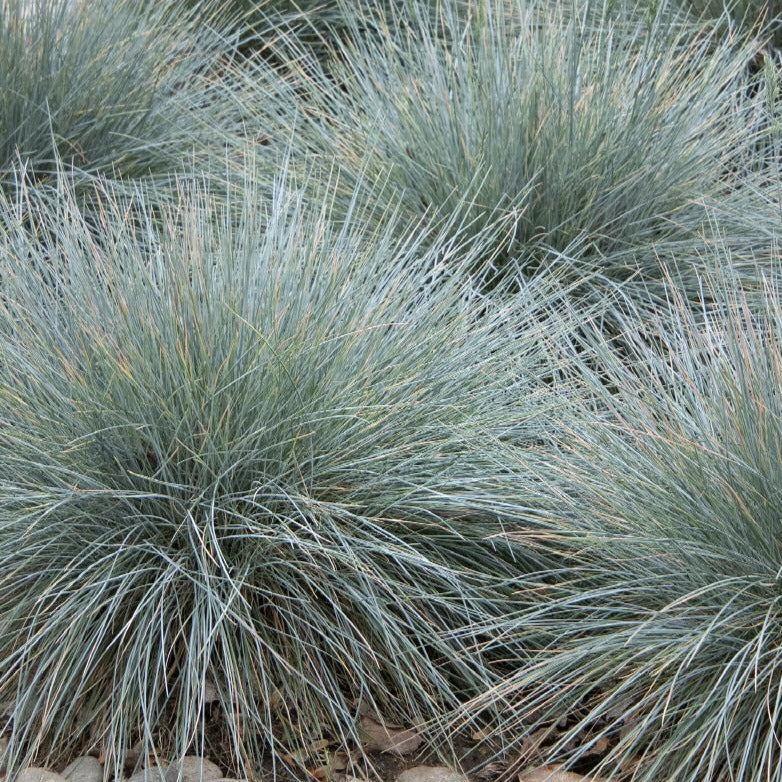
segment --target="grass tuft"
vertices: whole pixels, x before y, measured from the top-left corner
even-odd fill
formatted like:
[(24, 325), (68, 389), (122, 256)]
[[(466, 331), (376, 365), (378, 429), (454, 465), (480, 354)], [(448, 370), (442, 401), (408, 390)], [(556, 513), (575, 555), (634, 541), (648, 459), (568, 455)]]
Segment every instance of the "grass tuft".
[[(506, 708), (506, 727), (551, 728), (550, 757), (619, 780), (780, 780), (782, 757), (778, 732), (782, 712), (780, 615), (782, 560), (779, 525), (782, 502), (782, 307), (778, 287), (768, 282), (764, 309), (722, 280), (715, 283), (709, 297), (722, 305), (698, 318), (675, 296), (659, 324), (657, 347), (640, 346), (622, 361), (597, 339), (604, 376), (584, 375), (598, 401), (584, 412), (583, 423), (567, 435), (549, 469), (548, 501), (561, 515), (560, 548), (574, 566), (542, 572), (532, 579), (520, 579), (519, 612), (505, 625), (509, 644), (537, 633), (542, 649), (536, 660), (481, 700)], [(609, 743), (597, 758), (586, 757), (601, 738)]]
[[(445, 237), (427, 247), (392, 220), (373, 235), (347, 224), (334, 228), (327, 191), (318, 210), (281, 184), (266, 202), (251, 192), (217, 210), (202, 189), (185, 187), (177, 206), (126, 213), (100, 192), (100, 242), (95, 242), (67, 187), (53, 206), (30, 199), (7, 205), (0, 240), (0, 364), (0, 701), (13, 700), (10, 764), (58, 762), (90, 746), (104, 747), (111, 769), (121, 769), (125, 749), (137, 742), (170, 758), (204, 747), (204, 681), (215, 682), (235, 766), (248, 772), (267, 749), (278, 760), (322, 737), (355, 742), (362, 708), (407, 726), (432, 720), (489, 685), (493, 675), (468, 628), (507, 609), (509, 581), (519, 568), (540, 567), (541, 554), (491, 538), (528, 518), (524, 501), (559, 393), (546, 389), (555, 298), (541, 286), (529, 287), (510, 305), (497, 306), (479, 295), (465, 269), (482, 248)], [(511, 468), (506, 452), (522, 443), (530, 455), (524, 468)], [(46, 241), (31, 239), (30, 220)]]
[(57, 188), (56, 180), (67, 175), (76, 187), (89, 188), (92, 175), (157, 183), (193, 164), (194, 160), (204, 167), (210, 154), (219, 152), (220, 134), (233, 130), (226, 83), (217, 78), (217, 69), (232, 52), (231, 40), (198, 22), (198, 15), (206, 12), (206, 5), (200, 1), (189, 13), (180, 5), (139, 3), (134, 0), (1, 0), (0, 5), (0, 188), (10, 193), (19, 185), (16, 173), (21, 167), (30, 181)]
[[(345, 190), (337, 197), (344, 211), (359, 183), (385, 182), (392, 199), (400, 199), (404, 216), (412, 222), (446, 220), (457, 212), (480, 233), (503, 217), (514, 229), (495, 238), (505, 272), (530, 274), (553, 267), (573, 281), (587, 275), (616, 284), (638, 275), (660, 281), (661, 267), (650, 248), (698, 244), (707, 221), (705, 204), (726, 198), (748, 164), (763, 108), (748, 87), (746, 64), (758, 48), (755, 41), (665, 17), (635, 22), (535, 7), (525, 3), (484, 4), (466, 16), (456, 2), (442, 2), (434, 15), (423, 1), (379, 25), (380, 41), (363, 37), (358, 12), (354, 32), (327, 67), (303, 55), (290, 64), (298, 79), (299, 105), (292, 109), (288, 92), (275, 104), (261, 72), (251, 75), (252, 85), (265, 84), (262, 106), (285, 104), (286, 110), (274, 108), (288, 128), (295, 122), (294, 149), (321, 162), (325, 170), (337, 165)], [(379, 220), (387, 205), (377, 203)]]

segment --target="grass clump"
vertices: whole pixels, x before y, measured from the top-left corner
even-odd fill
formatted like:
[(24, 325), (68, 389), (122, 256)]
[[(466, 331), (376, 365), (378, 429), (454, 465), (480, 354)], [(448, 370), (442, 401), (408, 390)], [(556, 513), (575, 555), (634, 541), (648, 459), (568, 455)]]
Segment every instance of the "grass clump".
[(182, 5), (137, 3), (133, 0), (97, 0), (90, 2), (63, 0), (1, 0), (0, 9), (0, 187), (7, 192), (19, 187), (19, 166), (33, 182), (56, 186), (56, 180), (66, 174), (77, 187), (89, 187), (89, 179), (96, 174), (118, 179), (143, 179), (155, 184), (196, 159), (204, 167), (210, 150), (219, 148), (219, 133), (230, 130), (230, 109), (225, 99), (226, 84), (216, 78), (216, 69), (232, 49), (227, 38), (199, 24), (198, 15), (206, 10), (201, 1), (188, 13)]
[[(632, 22), (564, 12), (561, 8), (540, 9), (524, 3), (482, 4), (465, 17), (456, 3), (443, 2), (434, 16), (424, 3), (386, 23), (380, 44), (356, 34), (339, 50), (339, 62), (324, 69), (304, 58), (299, 63), (301, 100), (293, 145), (301, 152), (338, 167), (345, 189), (341, 197), (345, 209), (358, 182), (385, 181), (410, 221), (447, 218), (457, 212), (479, 232), (502, 217), (514, 227), (509, 239), (498, 237), (500, 267), (529, 274), (555, 265), (572, 280), (587, 275), (614, 283), (642, 274), (659, 282), (661, 269), (649, 247), (693, 242), (706, 221), (703, 204), (728, 195), (749, 157), (759, 106), (748, 93), (745, 65), (756, 49), (755, 43), (675, 21)], [(379, 220), (386, 209), (378, 203)]]
[[(510, 310), (484, 301), (459, 269), (479, 250), (445, 239), (427, 248), (392, 222), (373, 236), (330, 220), (327, 192), (319, 210), (304, 205), (302, 197), (280, 185), (271, 200), (258, 202), (257, 193), (216, 210), (201, 190), (186, 188), (178, 205), (148, 214), (136, 203), (133, 220), (101, 194), (100, 242), (95, 242), (67, 189), (52, 208), (38, 202), (33, 211), (43, 243), (30, 238), (28, 212), (6, 204), (0, 251), (3, 294), (0, 305), (0, 701), (14, 700), (10, 757), (13, 769), (31, 759), (50, 764), (96, 744), (105, 746), (110, 768), (122, 769), (123, 752), (135, 742), (171, 757), (203, 748), (203, 692), (207, 677), (216, 685), (236, 767), (248, 772), (267, 748), (278, 758), (323, 737), (357, 741), (357, 719), (364, 707), (405, 726), (435, 718), (489, 684), (493, 675), (473, 639), (453, 635), (503, 611), (512, 575), (541, 556), (490, 538), (525, 519), (524, 498), (554, 395), (540, 382), (552, 363), (546, 346), (552, 297), (542, 289), (528, 289)], [(514, 442), (529, 446), (529, 464), (514, 470), (503, 455)]]
[(26, 764), (63, 765), (81, 751), (99, 751), (107, 778), (122, 776), (127, 751), (171, 762), (188, 753), (215, 754), (236, 777), (267, 773), (262, 760), (302, 765), (313, 745), (360, 746), (362, 714), (439, 737), (456, 714), (513, 739), (532, 730), (548, 761), (620, 780), (782, 780), (779, 605), (782, 556), (777, 528), (782, 502), (782, 297), (779, 286), (781, 56), (766, 45), (773, 25), (734, 24), (741, 6), (699, 14), (676, 0), (565, 3), (516, 0), (430, 0), (203, 2), (0, 0), (0, 736), (10, 779)]
[[(777, 736), (782, 712), (780, 614), (782, 559), (779, 524), (782, 505), (782, 311), (778, 287), (768, 285), (762, 312), (723, 281), (710, 294), (722, 307), (697, 321), (684, 303), (674, 301), (659, 334), (659, 349), (641, 348), (624, 363), (601, 349), (605, 377), (586, 377), (601, 401), (563, 443), (560, 456), (551, 461), (549, 499), (562, 517), (561, 549), (572, 557), (572, 568), (549, 571), (520, 583), (522, 608), (509, 625), (509, 639), (537, 631), (548, 637), (537, 660), (490, 695), (509, 710), (507, 727), (529, 718), (530, 729), (551, 725), (550, 756), (614, 779), (745, 782), (782, 779), (782, 750)], [(602, 738), (608, 743), (596, 759), (586, 757)], [(552, 727), (560, 718), (567, 721), (565, 730)]]

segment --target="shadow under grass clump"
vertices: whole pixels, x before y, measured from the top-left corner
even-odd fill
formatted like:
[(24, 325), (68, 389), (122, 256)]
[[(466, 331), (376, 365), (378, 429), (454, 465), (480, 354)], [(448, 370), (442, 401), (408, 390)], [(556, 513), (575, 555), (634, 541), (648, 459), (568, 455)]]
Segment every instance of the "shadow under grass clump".
[[(0, 364), (0, 701), (14, 701), (9, 763), (53, 763), (100, 745), (111, 767), (121, 769), (126, 748), (140, 742), (142, 757), (155, 750), (171, 758), (199, 749), (206, 679), (216, 687), (236, 769), (251, 769), (267, 750), (277, 761), (323, 735), (355, 744), (361, 707), (405, 726), (433, 720), (491, 683), (493, 674), (471, 627), (507, 611), (509, 584), (521, 569), (539, 568), (548, 555), (494, 537), (529, 522), (528, 496), (556, 397), (540, 380), (551, 368), (554, 296), (538, 286), (503, 308), (482, 300), (466, 273), (478, 248), (446, 238), (427, 247), (392, 224), (373, 234), (333, 224), (326, 192), (319, 210), (282, 185), (265, 202), (252, 193), (217, 210), (206, 193), (183, 186), (181, 202), (141, 220), (143, 201), (129, 213), (103, 194), (100, 243), (93, 241), (72, 193), (35, 211), (44, 241), (35, 240), (6, 203), (0, 243)], [(529, 444), (523, 466), (505, 455)]]
[(683, 0), (681, 4), (684, 9), (703, 19), (717, 20), (726, 25), (737, 25), (762, 31), (763, 37), (768, 40), (769, 44), (778, 49), (782, 48), (782, 9), (776, 0)]

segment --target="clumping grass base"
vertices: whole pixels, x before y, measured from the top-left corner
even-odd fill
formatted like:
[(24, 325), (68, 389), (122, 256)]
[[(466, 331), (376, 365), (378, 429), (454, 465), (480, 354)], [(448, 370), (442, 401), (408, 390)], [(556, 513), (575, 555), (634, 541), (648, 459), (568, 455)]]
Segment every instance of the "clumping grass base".
[(481, 736), (502, 749), (507, 779), (526, 763), (552, 762), (621, 782), (782, 782), (779, 517), (782, 510), (782, 266), (782, 61), (777, 8), (762, 0), (68, 0), (0, 0), (0, 765), (10, 780), (32, 763), (60, 769), (84, 751), (101, 756), (106, 781), (146, 764), (168, 765), (186, 754), (213, 754), (227, 772), (252, 779), (286, 769), (302, 777), (308, 748), (362, 750), (361, 718), (413, 728), (450, 764), (459, 746), (455, 726), (470, 726), (471, 758), (482, 757)]

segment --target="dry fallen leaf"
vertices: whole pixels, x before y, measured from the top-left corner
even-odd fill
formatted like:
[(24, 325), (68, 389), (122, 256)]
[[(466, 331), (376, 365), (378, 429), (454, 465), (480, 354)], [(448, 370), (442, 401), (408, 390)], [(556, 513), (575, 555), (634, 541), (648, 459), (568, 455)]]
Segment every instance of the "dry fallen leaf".
[(326, 763), (313, 770), (309, 770), (308, 774), (315, 779), (320, 781), (327, 780), (334, 780), (336, 774), (343, 771), (347, 768), (349, 757), (347, 753), (340, 751), (330, 754)]
[(419, 747), (422, 741), (421, 737), (413, 729), (396, 729), (380, 724), (367, 715), (360, 718), (359, 725), (362, 741), (366, 749), (405, 755), (412, 753)]
[(550, 735), (552, 731), (548, 728), (543, 728), (524, 737), (522, 743), (518, 760), (520, 761), (531, 760), (534, 755)]
[(308, 751), (304, 749), (300, 749), (293, 752), (282, 755), (282, 760), (287, 763), (294, 764), (300, 764), (304, 762), (309, 755)]
[(330, 765), (333, 771), (343, 771), (348, 767), (349, 755), (345, 752), (337, 751), (330, 757)]
[(451, 768), (442, 766), (417, 766), (404, 770), (397, 778), (397, 782), (468, 782), (467, 777)]
[(278, 711), (283, 703), (282, 695), (279, 690), (274, 689), (270, 696), (268, 705), (270, 710), (274, 712)]
[(518, 778), (518, 782), (606, 782), (604, 778), (600, 778), (591, 776), (585, 776), (564, 770), (561, 765), (546, 765), (521, 773)]
[(209, 704), (218, 701), (219, 697), (217, 689), (215, 685), (211, 680), (207, 678), (204, 683), (204, 703)]
[(321, 739), (314, 742), (307, 747), (303, 747), (291, 753), (286, 754), (282, 756), (283, 760), (289, 763), (301, 764), (319, 752), (325, 749), (330, 745), (331, 741), (327, 739)]
[(495, 779), (501, 776), (507, 767), (507, 762), (495, 761), (485, 765), (472, 776), (478, 779)]
[(591, 756), (604, 754), (609, 748), (609, 742), (607, 738), (601, 737), (585, 752), (583, 753), (583, 757), (587, 757)]

